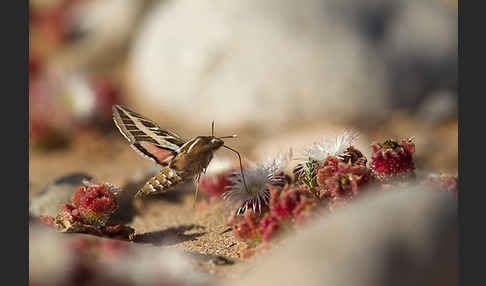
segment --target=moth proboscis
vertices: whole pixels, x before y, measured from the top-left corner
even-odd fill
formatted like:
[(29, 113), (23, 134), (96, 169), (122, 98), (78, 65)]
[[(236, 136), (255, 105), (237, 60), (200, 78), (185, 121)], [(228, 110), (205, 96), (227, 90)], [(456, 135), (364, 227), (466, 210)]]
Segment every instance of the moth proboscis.
[(237, 135), (218, 137), (214, 136), (214, 120), (212, 123), (212, 131), (211, 136), (198, 136), (192, 139), (187, 140), (173, 132), (161, 128), (153, 121), (121, 105), (114, 105), (112, 108), (114, 122), (121, 133), (129, 142), (131, 147), (141, 155), (154, 161), (163, 167), (158, 173), (147, 181), (143, 187), (136, 193), (135, 197), (143, 197), (156, 194), (164, 193), (187, 180), (193, 178), (196, 185), (195, 196), (195, 201), (197, 197), (198, 185), (201, 174), (205, 173), (207, 167), (213, 157), (213, 153), (221, 147), (226, 148), (236, 153), (239, 159), (241, 173), (246, 190), (247, 188), (242, 166), (242, 161), (239, 152), (225, 145), (222, 139), (229, 138), (235, 138)]

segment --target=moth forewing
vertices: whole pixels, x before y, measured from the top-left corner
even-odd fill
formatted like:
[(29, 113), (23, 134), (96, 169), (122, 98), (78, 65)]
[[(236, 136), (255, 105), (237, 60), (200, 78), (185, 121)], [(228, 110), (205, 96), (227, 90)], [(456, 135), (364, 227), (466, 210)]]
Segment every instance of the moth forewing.
[(138, 114), (125, 107), (118, 105), (114, 105), (112, 109), (113, 111), (113, 118), (116, 125), (124, 137), (131, 143), (142, 142), (151, 143), (161, 148), (166, 149), (171, 151), (175, 151), (181, 147), (187, 140), (172, 132), (161, 128), (153, 121)]
[(148, 158), (163, 166), (167, 165), (167, 159), (170, 157), (175, 155), (175, 153), (187, 140), (176, 134), (167, 130), (160, 128), (156, 123), (125, 107), (119, 105), (115, 105), (112, 107), (113, 113), (113, 119), (120, 132), (130, 143), (132, 148), (145, 158)]

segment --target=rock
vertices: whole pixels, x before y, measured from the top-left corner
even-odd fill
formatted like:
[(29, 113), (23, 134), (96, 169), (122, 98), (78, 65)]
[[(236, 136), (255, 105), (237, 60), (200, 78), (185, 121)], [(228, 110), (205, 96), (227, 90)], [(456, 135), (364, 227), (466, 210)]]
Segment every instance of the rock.
[(146, 10), (152, 0), (141, 0), (137, 1), (125, 0), (106, 0), (104, 1), (80, 1), (74, 5), (68, 12), (69, 21), (67, 24), (72, 30), (68, 36), (69, 40), (68, 44), (49, 64), (49, 72), (82, 71), (92, 71), (102, 68), (107, 65), (117, 65), (129, 45), (131, 38)]
[(168, 248), (144, 247), (139, 247), (137, 251), (123, 259), (118, 260), (114, 263), (108, 266), (108, 271), (116, 277), (122, 277), (124, 281), (132, 281), (131, 285), (212, 285), (211, 278), (206, 274), (196, 271), (191, 262), (191, 257), (180, 250)]
[(29, 227), (29, 279), (33, 285), (62, 285), (66, 275), (73, 266), (74, 257), (74, 253), (66, 251), (62, 251), (61, 247), (63, 242), (62, 237), (55, 232), (55, 230), (41, 226), (36, 226), (34, 227)]
[(117, 240), (99, 238), (92, 236), (75, 234), (69, 235), (61, 235), (43, 227), (29, 227), (29, 278), (32, 285), (167, 285), (210, 285), (211, 278), (206, 274), (196, 271), (191, 262), (192, 258), (181, 250), (168, 248), (149, 247)]
[(439, 123), (445, 120), (452, 118), (457, 115), (457, 97), (455, 93), (449, 92), (444, 90), (435, 92), (430, 95), (422, 102), (417, 111), (419, 118), (425, 122), (432, 123)]
[[(379, 51), (383, 56), (386, 62), (391, 106), (397, 108), (416, 108), (425, 98), (434, 93), (445, 90), (449, 92), (453, 92), (455, 97), (458, 84), (457, 77), (458, 33), (458, 10), (445, 1), (400, 0), (395, 2), (394, 13), (391, 13), (385, 35)], [(391, 1), (381, 0), (385, 2)]]
[(440, 89), (451, 90), (457, 85), (457, 10), (441, 1), (379, 0), (357, 2), (350, 0), (313, 0), (300, 3), (293, 1), (216, 1), (195, 3), (187, 0), (164, 3), (154, 8), (141, 27), (132, 50), (129, 76), (134, 88), (132, 100), (140, 112), (146, 111), (158, 121), (170, 117), (199, 129), (206, 128), (213, 119), (224, 132), (240, 125), (256, 125), (265, 130), (287, 127), (288, 123), (302, 120), (315, 121), (332, 119), (337, 121), (381, 119), (386, 116), (390, 105), (396, 108), (413, 108), (429, 93)]
[(60, 177), (52, 183), (47, 186), (40, 192), (34, 195), (30, 201), (29, 210), (30, 215), (34, 216), (45, 215), (55, 217), (63, 204), (70, 204), (72, 195), (76, 190), (78, 188), (83, 185), (82, 180), (90, 180), (94, 178), (89, 175), (82, 173), (75, 173)]
[(130, 77), (135, 89), (133, 100), (141, 112), (152, 108), (150, 115), (159, 121), (168, 113), (182, 120), (186, 119), (194, 126), (206, 128), (213, 119), (217, 122), (218, 128), (228, 130), (236, 125), (256, 124), (267, 129), (297, 119), (316, 120), (335, 117), (342, 119), (379, 116), (384, 110), (383, 66), (380, 57), (343, 26), (329, 22), (326, 1), (307, 1), (303, 4), (292, 1), (225, 1), (195, 2), (186, 0), (165, 3), (155, 7), (142, 26), (132, 51)]
[(188, 255), (196, 260), (203, 263), (207, 263), (211, 265), (232, 265), (238, 262), (240, 262), (225, 256), (208, 254), (193, 252), (187, 252), (187, 256)]
[(328, 216), (323, 217), (305, 229), (284, 241), (283, 245), (252, 265), (252, 271), (246, 274), (243, 278), (232, 285), (301, 285), (364, 285), (458, 285), (458, 248), (457, 199), (446, 192), (418, 188), (416, 189), (392, 190), (358, 200)]

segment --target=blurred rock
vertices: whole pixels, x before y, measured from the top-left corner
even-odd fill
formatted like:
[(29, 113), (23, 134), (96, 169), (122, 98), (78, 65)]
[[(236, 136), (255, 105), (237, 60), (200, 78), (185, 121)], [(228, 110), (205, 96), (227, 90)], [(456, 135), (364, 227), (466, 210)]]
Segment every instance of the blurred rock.
[(425, 99), (419, 107), (417, 113), (418, 117), (425, 122), (430, 123), (439, 123), (445, 120), (452, 118), (457, 115), (457, 98), (456, 94), (451, 92), (445, 91), (437, 91), (432, 94)]
[(186, 120), (198, 126), (205, 127), (214, 119), (221, 130), (236, 125), (255, 124), (270, 129), (279, 124), (299, 118), (310, 120), (329, 118), (347, 119), (365, 116), (373, 118), (384, 113), (384, 90), (382, 80), (385, 76), (380, 57), (343, 26), (328, 20), (325, 2), (313, 0), (302, 3), (291, 1), (213, 1), (209, 2), (175, 1), (156, 7), (145, 21), (136, 40), (132, 53), (130, 75), (136, 91), (133, 100), (137, 102), (139, 111), (153, 107), (154, 119), (163, 119), (160, 110)]
[(415, 108), (425, 98), (430, 94), (440, 90), (456, 91), (457, 85), (457, 61), (458, 19), (457, 8), (446, 1), (436, 0), (401, 0), (397, 1), (377, 0), (357, 1), (349, 0), (324, 0), (327, 12), (326, 17), (344, 27), (356, 37), (361, 39), (362, 44), (370, 47), (383, 59), (386, 76), (384, 83), (388, 86), (387, 103), (396, 108)]
[(390, 104), (396, 108), (415, 108), (429, 95), (443, 90), (456, 93), (457, 85), (458, 11), (445, 1), (435, 0), (402, 0), (394, 2), (396, 11), (390, 18), (390, 22), (379, 51), (384, 56), (387, 68), (388, 81), (390, 86)]
[(180, 250), (172, 249), (165, 249), (143, 246), (123, 241), (104, 239), (83, 235), (62, 235), (43, 227), (29, 227), (29, 280), (32, 285), (208, 285), (210, 280), (208, 276), (194, 270), (191, 261), (191, 257)]
[(219, 255), (215, 255), (202, 253), (192, 252), (187, 252), (188, 255), (196, 260), (201, 262), (203, 263), (207, 263), (211, 265), (232, 265), (236, 263), (242, 261), (237, 261), (234, 259)]
[(456, 73), (457, 49), (457, 10), (440, 0), (388, 1), (314, 0), (303, 3), (292, 1), (216, 1), (195, 3), (187, 0), (168, 2), (155, 7), (142, 26), (132, 51), (130, 77), (135, 89), (133, 100), (141, 111), (150, 109), (155, 120), (170, 115), (202, 128), (214, 119), (223, 130), (229, 126), (254, 124), (268, 130), (295, 120), (371, 120), (386, 117), (390, 105), (397, 108), (414, 107), (427, 94), (435, 90), (453, 88), (457, 83)]
[(153, 0), (140, 0), (136, 1), (128, 0), (104, 0), (102, 1), (78, 1), (66, 14), (65, 24), (68, 28), (69, 32), (67, 36), (67, 46), (50, 64), (50, 69), (56, 72), (61, 71), (91, 71), (96, 70), (105, 65), (112, 65), (120, 63), (120, 58), (124, 56), (124, 53), (129, 45), (132, 36), (138, 27), (138, 23), (146, 10)]
[(55, 232), (55, 231), (43, 226), (37, 226), (33, 227), (29, 227), (29, 280), (31, 285), (64, 285), (63, 283), (68, 275), (68, 271), (73, 265), (73, 253), (60, 250), (62, 246), (62, 237)]
[(94, 178), (84, 173), (75, 173), (63, 176), (47, 186), (40, 192), (34, 195), (30, 201), (29, 206), (29, 213), (34, 216), (45, 215), (55, 217), (63, 204), (70, 204), (72, 195), (82, 184), (83, 180), (90, 180)]
[(356, 201), (332, 214), (321, 219), (286, 241), (286, 243), (252, 266), (252, 271), (234, 285), (345, 285), (349, 286), (386, 285), (458, 285), (458, 240), (457, 201), (455, 197), (443, 191), (420, 189), (393, 190)]
[(73, 74), (65, 72), (52, 77), (44, 77), (31, 81), (29, 85), (29, 139), (31, 144), (42, 149), (53, 149), (57, 147), (65, 146), (80, 136), (85, 131), (89, 129), (104, 129), (113, 127), (111, 106), (120, 101), (119, 87), (104, 78), (99, 78), (82, 74)]
[(109, 265), (107, 270), (115, 277), (122, 278), (122, 281), (130, 281), (129, 285), (211, 285), (209, 276), (205, 274), (195, 271), (191, 261), (191, 257), (180, 250), (167, 248), (143, 247), (138, 247), (134, 253), (125, 256)]

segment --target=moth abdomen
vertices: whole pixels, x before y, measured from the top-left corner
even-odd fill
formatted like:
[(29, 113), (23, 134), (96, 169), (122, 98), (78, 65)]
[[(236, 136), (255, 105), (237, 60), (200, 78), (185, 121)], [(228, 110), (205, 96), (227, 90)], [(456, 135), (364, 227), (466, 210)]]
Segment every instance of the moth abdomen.
[(184, 178), (178, 172), (167, 166), (162, 168), (161, 171), (147, 181), (143, 187), (137, 192), (136, 197), (142, 197), (151, 195), (164, 193), (176, 186), (184, 182)]

